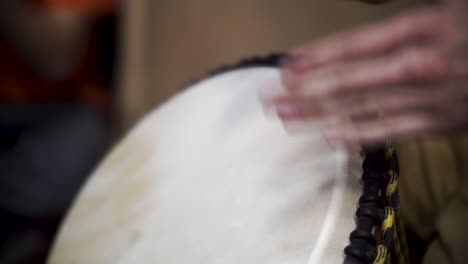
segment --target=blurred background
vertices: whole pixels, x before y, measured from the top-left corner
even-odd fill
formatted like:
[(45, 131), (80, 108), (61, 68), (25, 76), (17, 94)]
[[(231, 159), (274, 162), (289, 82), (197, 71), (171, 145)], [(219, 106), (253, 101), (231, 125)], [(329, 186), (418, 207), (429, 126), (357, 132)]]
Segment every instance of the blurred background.
[(1, 0), (0, 6), (0, 120), (0, 263), (43, 263), (61, 220), (89, 174), (113, 144), (144, 115), (191, 82), (224, 65), (234, 64), (242, 59), (284, 51), (294, 46), (336, 31), (346, 30), (356, 25), (384, 18), (417, 4), (418, 0), (397, 0), (385, 5), (374, 6), (347, 0), (201, 0), (194, 1), (140, 0), (123, 1), (111, 0)]

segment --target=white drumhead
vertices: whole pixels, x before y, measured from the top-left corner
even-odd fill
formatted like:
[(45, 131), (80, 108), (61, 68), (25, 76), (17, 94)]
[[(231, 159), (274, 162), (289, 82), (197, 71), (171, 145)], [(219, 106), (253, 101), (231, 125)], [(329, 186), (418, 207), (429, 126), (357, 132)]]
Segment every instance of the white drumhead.
[[(348, 235), (354, 228), (353, 216), (359, 191), (355, 184), (359, 176), (344, 173), (342, 155), (330, 148), (316, 129), (304, 134), (288, 135), (278, 120), (266, 117), (258, 100), (258, 89), (266, 85), (280, 85), (278, 70), (273, 68), (253, 68), (233, 71), (210, 78), (194, 85), (149, 115), (115, 148), (94, 173), (79, 196), (64, 222), (49, 259), (50, 264), (72, 263), (77, 264), (125, 264), (148, 263), (181, 264), (279, 264), (338, 263), (342, 261), (343, 249), (348, 243)], [(340, 187), (340, 181), (347, 184)]]

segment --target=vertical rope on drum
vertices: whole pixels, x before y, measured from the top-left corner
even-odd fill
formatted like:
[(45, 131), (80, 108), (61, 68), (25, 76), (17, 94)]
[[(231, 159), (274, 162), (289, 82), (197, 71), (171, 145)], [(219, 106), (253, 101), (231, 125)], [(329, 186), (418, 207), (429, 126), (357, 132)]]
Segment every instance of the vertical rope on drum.
[(382, 180), (385, 176), (383, 175), (386, 171), (382, 148), (363, 148), (364, 161), (362, 166), (363, 172), (361, 180), (362, 186), (362, 194), (359, 200), (356, 212), (356, 229), (350, 235), (350, 244), (344, 250), (346, 256), (344, 260), (345, 264), (368, 264), (373, 263), (376, 258), (380, 259), (386, 257), (386, 248), (378, 247), (375, 235), (375, 227), (382, 223), (384, 218), (384, 214), (380, 192)]
[[(394, 262), (398, 264), (404, 264), (409, 263), (408, 252), (404, 228), (399, 217), (399, 202), (398, 188), (399, 172), (398, 159), (391, 143), (387, 142), (385, 146), (378, 148), (373, 147), (364, 149), (365, 157), (363, 165), (363, 174), (362, 178), (363, 188), (363, 193), (359, 201), (359, 206), (356, 213), (357, 219), (357, 226), (350, 236), (351, 244), (345, 248), (346, 257), (343, 263), (350, 264), (360, 264), (364, 263), (383, 264), (388, 264)], [(380, 235), (379, 244), (377, 245), (376, 236)]]
[[(399, 175), (400, 175), (398, 160), (395, 151), (391, 142), (387, 142), (384, 151), (386, 165), (388, 169), (387, 178), (388, 182), (385, 191), (383, 187), (382, 191), (385, 195), (385, 200), (386, 206), (391, 208), (394, 212), (393, 217), (393, 227), (389, 227), (393, 229), (393, 241), (388, 241), (387, 244), (394, 247), (392, 251), (394, 261), (399, 264), (409, 263), (408, 247), (406, 241), (406, 236), (403, 224), (400, 218), (400, 204), (398, 188)], [(383, 233), (384, 229), (382, 229)]]

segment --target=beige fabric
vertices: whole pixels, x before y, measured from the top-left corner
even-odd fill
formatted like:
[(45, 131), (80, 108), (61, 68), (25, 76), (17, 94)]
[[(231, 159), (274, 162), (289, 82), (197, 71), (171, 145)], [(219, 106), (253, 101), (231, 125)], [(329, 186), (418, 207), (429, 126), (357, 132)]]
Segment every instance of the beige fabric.
[(406, 143), (399, 148), (398, 152), (401, 168), (401, 206), (403, 217), (409, 228), (429, 243), (428, 249), (423, 264), (465, 263), (468, 256), (468, 245), (466, 241), (468, 236), (468, 230), (465, 226), (468, 222), (468, 178), (468, 136), (459, 135), (442, 138), (425, 138), (416, 142)]

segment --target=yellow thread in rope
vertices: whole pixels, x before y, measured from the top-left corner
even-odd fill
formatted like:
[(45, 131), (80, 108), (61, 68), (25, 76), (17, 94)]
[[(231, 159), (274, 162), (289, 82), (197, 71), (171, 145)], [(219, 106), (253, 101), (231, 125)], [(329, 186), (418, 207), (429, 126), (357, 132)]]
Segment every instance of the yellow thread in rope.
[[(398, 191), (398, 181), (399, 175), (392, 166), (391, 160), (395, 154), (395, 151), (391, 142), (392, 141), (387, 141), (384, 150), (384, 158), (387, 163), (388, 169), (389, 182), (385, 191), (385, 217), (381, 227), (382, 236), (383, 240), (383, 244), (379, 245), (377, 249), (377, 256), (373, 264), (388, 264), (392, 263), (389, 251), (384, 242), (389, 230), (394, 229), (393, 253), (396, 255), (398, 264), (406, 264), (408, 259), (407, 248), (404, 232), (398, 220), (399, 216), (397, 211), (393, 208), (391, 197)], [(401, 235), (402, 241), (399, 240)], [(379, 117), (382, 117), (381, 112)]]
[(380, 244), (377, 248), (377, 255), (375, 259), (373, 264), (385, 264), (387, 259), (387, 248), (385, 246), (381, 245)]
[[(394, 229), (394, 241), (393, 251), (397, 258), (398, 264), (406, 264), (408, 259), (407, 248), (404, 231), (400, 225), (400, 223), (397, 223), (399, 216), (397, 211), (393, 208), (391, 197), (398, 191), (398, 181), (399, 175), (392, 166), (391, 160), (395, 154), (395, 151), (391, 142), (392, 141), (387, 141), (384, 149), (384, 157), (388, 167), (389, 182), (385, 191), (385, 216), (381, 228), (383, 243), (377, 247), (377, 256), (374, 261), (374, 264), (391, 264), (392, 262), (388, 249), (385, 243), (385, 239), (388, 234), (388, 230)], [(382, 118), (383, 114), (379, 112), (379, 118)], [(399, 238), (401, 235), (402, 241)]]
[[(394, 212), (392, 207), (386, 206), (385, 209), (385, 217), (381, 228), (385, 241), (385, 235), (386, 237), (388, 231), (393, 227), (394, 227)], [(387, 264), (391, 263), (389, 258), (388, 249), (385, 244), (383, 244), (378, 246), (377, 251), (377, 256), (374, 262), (374, 264)]]
[(390, 179), (386, 189), (386, 199), (388, 204), (392, 203), (391, 202), (391, 198), (396, 191), (398, 187), (398, 175), (396, 171), (392, 170), (391, 169), (388, 173)]
[(386, 206), (385, 209), (385, 218), (382, 226), (382, 230), (384, 233), (384, 237), (385, 235), (385, 234), (394, 224), (395, 216), (393, 208), (389, 206)]
[(394, 150), (392, 143), (389, 141), (387, 141), (385, 148), (385, 159), (386, 161), (390, 161), (395, 151)]

